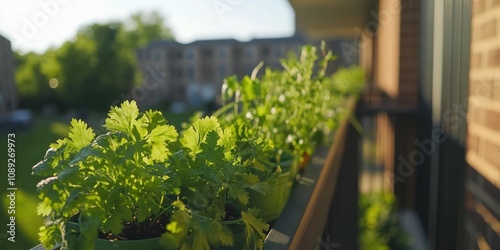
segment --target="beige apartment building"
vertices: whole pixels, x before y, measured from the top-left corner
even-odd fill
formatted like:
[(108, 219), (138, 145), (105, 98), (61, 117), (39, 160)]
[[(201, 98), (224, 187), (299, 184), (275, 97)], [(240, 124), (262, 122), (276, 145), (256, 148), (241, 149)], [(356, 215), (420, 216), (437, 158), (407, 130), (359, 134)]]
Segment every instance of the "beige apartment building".
[[(132, 97), (143, 107), (149, 107), (160, 103), (165, 100), (171, 102), (181, 102), (196, 106), (212, 101), (219, 94), (224, 78), (235, 74), (240, 78), (246, 75), (250, 75), (260, 61), (264, 61), (264, 67), (279, 68), (281, 59), (285, 58), (292, 51), (297, 53), (301, 45), (312, 42), (306, 40), (299, 36), (292, 37), (255, 39), (245, 42), (241, 42), (233, 39), (201, 40), (186, 44), (170, 41), (156, 41), (143, 48), (138, 50), (136, 54), (139, 68), (143, 76), (143, 87), (136, 93), (132, 92)], [(331, 70), (357, 62), (357, 56), (352, 58), (340, 57), (341, 59), (334, 62)], [(339, 40), (326, 41), (328, 48), (333, 50), (335, 54), (341, 53), (340, 44), (345, 41)]]
[(0, 35), (0, 114), (4, 114), (13, 110), (17, 109), (17, 91), (14, 79), (14, 59), (13, 54), (11, 49), (11, 45), (10, 41)]

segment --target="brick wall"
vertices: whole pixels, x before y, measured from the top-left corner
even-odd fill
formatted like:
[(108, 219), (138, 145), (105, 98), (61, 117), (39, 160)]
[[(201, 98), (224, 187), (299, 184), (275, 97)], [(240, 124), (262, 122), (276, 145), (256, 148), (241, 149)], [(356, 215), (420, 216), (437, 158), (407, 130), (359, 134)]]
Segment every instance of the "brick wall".
[(467, 152), (467, 161), (469, 165), (466, 180), (466, 219), (465, 224), (467, 232), (467, 244), (466, 249), (500, 249), (500, 0), (472, 0), (472, 27), (471, 42), (469, 92)]
[(418, 85), (417, 81), (418, 69), (418, 57), (420, 24), (420, 1), (401, 1), (400, 48), (400, 53), (399, 58), (400, 62), (399, 71), (399, 102), (415, 105), (418, 99)]

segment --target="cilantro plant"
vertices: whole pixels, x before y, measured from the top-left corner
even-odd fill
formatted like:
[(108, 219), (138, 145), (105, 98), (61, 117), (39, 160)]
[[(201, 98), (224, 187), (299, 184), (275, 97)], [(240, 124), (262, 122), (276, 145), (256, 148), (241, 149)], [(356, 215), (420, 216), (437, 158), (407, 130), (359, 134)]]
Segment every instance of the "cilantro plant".
[(169, 196), (179, 194), (179, 183), (170, 179), (171, 174), (166, 160), (172, 153), (168, 146), (177, 140), (178, 135), (174, 127), (167, 124), (160, 112), (155, 111), (139, 112), (135, 102), (124, 102), (121, 106), (112, 108), (104, 126), (108, 132), (96, 138), (92, 130), (82, 121), (72, 120), (68, 138), (62, 139), (51, 145), (43, 160), (33, 167), (33, 174), (47, 177), (37, 185), (42, 201), (38, 207), (38, 214), (50, 217), (50, 222), (40, 229), (40, 239), (45, 248), (51, 248), (62, 239), (62, 248), (75, 248), (68, 245), (67, 236), (64, 232), (65, 226), (76, 214), (80, 233), (70, 241), (81, 249), (92, 249), (99, 233), (119, 238), (126, 222), (139, 231), (147, 230), (156, 223), (154, 219), (169, 210)]
[[(241, 127), (237, 125), (222, 128), (215, 117), (208, 117), (195, 121), (182, 135), (179, 141), (181, 149), (172, 156), (171, 167), (182, 185), (180, 196), (184, 205), (176, 205), (177, 211), (173, 217), (173, 222), (168, 225), (169, 232), (165, 237), (185, 239), (181, 244), (181, 249), (208, 249), (210, 245), (219, 245), (230, 246), (234, 244), (229, 227), (230, 224), (239, 224), (244, 227), (246, 237), (245, 244), (248, 249), (262, 248), (264, 233), (270, 226), (256, 218), (257, 211), (253, 209), (243, 210), (243, 205), (247, 205), (249, 201), (248, 188), (264, 194), (271, 189), (271, 182), (280, 174), (280, 169), (276, 170), (275, 174), (265, 180), (252, 173), (253, 169), (251, 166), (255, 160), (258, 145), (251, 141), (237, 141), (235, 135)], [(191, 211), (186, 210), (185, 206), (192, 207)]]
[(289, 155), (301, 157), (304, 153), (310, 155), (319, 140), (331, 132), (336, 126), (344, 99), (344, 96), (339, 95), (335, 90), (334, 81), (326, 75), (326, 69), (329, 62), (335, 59), (334, 55), (322, 46), (320, 50), (322, 57), (318, 57), (317, 47), (309, 46), (303, 46), (299, 57), (292, 55), (287, 59), (282, 61), (283, 70), (276, 70), (266, 69), (262, 77), (256, 77), (258, 68), (254, 72), (251, 77), (245, 76), (240, 82), (235, 76), (226, 78), (222, 90), (222, 99), (225, 106), (216, 113), (223, 124), (231, 124), (237, 121), (242, 121), (252, 130), (257, 137), (262, 137), (270, 146), (271, 151), (279, 158)]
[[(166, 244), (183, 249), (208, 249), (212, 246), (231, 246), (235, 244), (231, 226), (237, 226), (244, 231), (246, 248), (261, 248), (269, 226), (256, 217), (258, 210), (242, 208), (248, 203), (248, 188), (264, 194), (271, 189), (272, 183), (280, 172), (279, 168), (266, 180), (252, 173), (252, 165), (259, 150), (259, 144), (253, 141), (237, 140), (235, 134), (244, 133), (241, 126), (236, 125), (222, 128), (214, 117), (195, 120), (190, 128), (183, 132), (180, 138), (174, 127), (169, 125), (159, 111), (140, 112), (134, 101), (111, 108), (105, 123), (106, 133), (98, 136), (82, 121), (72, 120), (69, 136), (51, 145), (43, 160), (33, 167), (33, 174), (47, 177), (37, 185), (42, 201), (38, 207), (38, 213), (50, 221), (40, 229), (40, 239), (45, 248), (52, 248), (58, 243), (62, 243), (62, 249), (93, 249), (98, 237), (113, 240), (128, 240), (158, 237)], [(68, 223), (78, 223), (78, 232), (73, 232)]]

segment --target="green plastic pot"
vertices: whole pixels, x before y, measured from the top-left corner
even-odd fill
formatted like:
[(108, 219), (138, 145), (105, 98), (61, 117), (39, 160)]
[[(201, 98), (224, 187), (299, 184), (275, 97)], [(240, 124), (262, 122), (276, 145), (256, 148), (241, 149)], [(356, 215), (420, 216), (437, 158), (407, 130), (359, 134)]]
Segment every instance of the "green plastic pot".
[[(172, 247), (166, 247), (161, 244), (160, 237), (154, 238), (137, 240), (133, 240), (113, 241), (102, 239), (97, 239), (95, 243), (95, 249), (98, 250), (114, 249), (127, 250), (134, 250), (138, 249), (145, 250), (163, 250), (167, 249), (170, 250), (179, 249), (172, 241)], [(66, 225), (66, 229), (67, 233), (79, 233), (79, 227), (77, 223), (73, 222), (68, 222)]]
[(289, 198), (294, 181), (294, 178), (291, 178), (292, 173), (293, 172), (290, 171), (280, 174), (276, 181), (276, 185), (274, 188), (274, 190), (264, 195), (252, 190), (249, 190), (249, 208), (257, 208), (260, 210), (259, 217), (268, 222), (276, 220), (280, 215), (284, 208)]

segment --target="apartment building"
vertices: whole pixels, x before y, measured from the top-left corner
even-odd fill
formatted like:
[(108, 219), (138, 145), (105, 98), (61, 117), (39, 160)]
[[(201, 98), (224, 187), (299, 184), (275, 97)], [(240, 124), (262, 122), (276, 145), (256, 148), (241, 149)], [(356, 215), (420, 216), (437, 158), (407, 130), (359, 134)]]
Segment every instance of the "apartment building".
[[(251, 74), (260, 61), (264, 62), (265, 67), (276, 68), (281, 67), (280, 60), (286, 57), (291, 52), (299, 53), (300, 46), (311, 41), (307, 41), (298, 35), (291, 37), (255, 39), (247, 42), (241, 42), (233, 39), (201, 40), (186, 44), (170, 41), (160, 41), (154, 42), (136, 52), (138, 66), (143, 76), (143, 93), (131, 96), (143, 107), (153, 106), (164, 101), (175, 102), (181, 102), (196, 106), (212, 101), (219, 94), (224, 78), (233, 75), (240, 77)], [(349, 58), (343, 57), (333, 63), (331, 70), (357, 62), (358, 58)], [(344, 40), (328, 40), (327, 47), (335, 53), (341, 53), (340, 45)], [(312, 42), (318, 44), (318, 41)]]
[(10, 41), (0, 35), (0, 114), (6, 113), (16, 109), (17, 107), (17, 91), (14, 79), (14, 59), (13, 54), (11, 49), (11, 45)]

